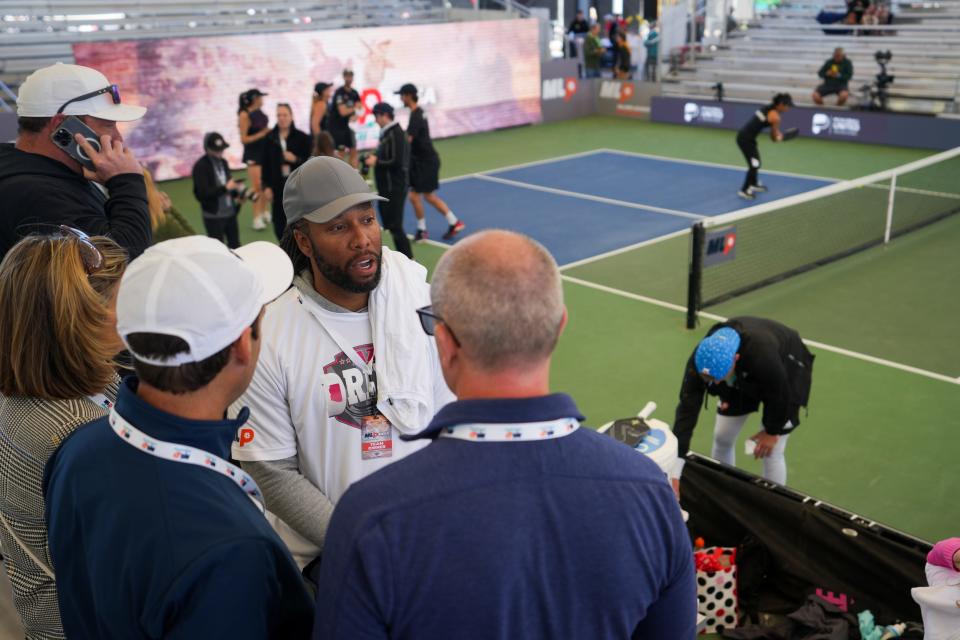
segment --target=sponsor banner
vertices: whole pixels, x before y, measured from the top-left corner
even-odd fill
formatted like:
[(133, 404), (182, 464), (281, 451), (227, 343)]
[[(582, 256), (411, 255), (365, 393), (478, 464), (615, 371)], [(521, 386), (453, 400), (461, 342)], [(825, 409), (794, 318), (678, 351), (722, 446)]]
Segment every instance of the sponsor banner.
[(658, 85), (654, 83), (606, 79), (596, 80), (598, 86), (597, 93), (596, 112), (600, 115), (616, 115), (637, 118), (647, 118), (652, 97), (658, 94)]
[[(122, 127), (127, 143), (158, 180), (189, 176), (193, 162), (202, 154), (202, 138), (207, 131), (219, 131), (231, 145), (225, 154), (232, 167), (241, 165), (242, 148), (237, 127), (238, 94), (254, 87), (268, 94), (262, 107), (273, 127), (278, 102), (290, 103), (298, 128), (308, 131), (313, 84), (322, 81), (341, 85), (343, 68), (352, 68), (362, 107), (353, 126), (360, 149), (374, 147), (380, 133), (370, 111), (376, 102), (384, 101), (400, 108), (400, 97), (393, 93), (408, 81), (420, 88), (421, 102), (429, 118), (432, 135), (438, 138), (540, 122), (540, 67), (538, 25), (535, 20), (500, 20), (391, 27), (249, 34), (233, 36), (82, 43), (73, 45), (76, 63), (98, 69), (120, 86), (124, 101), (149, 107), (144, 119)], [(404, 127), (410, 114), (401, 107), (397, 118)]]
[[(781, 129), (796, 127), (800, 136), (878, 144), (885, 144), (917, 148), (944, 150), (960, 146), (960, 120), (907, 114), (797, 107), (784, 114)], [(729, 129), (740, 129), (753, 115), (761, 104), (735, 102), (722, 102), (675, 97), (654, 97), (652, 103), (650, 117), (651, 121)]]
[(737, 231), (735, 226), (731, 226), (708, 231), (706, 235), (703, 264), (703, 268), (714, 266), (729, 261), (734, 260), (736, 256), (736, 249)]
[(541, 64), (541, 112), (544, 123), (591, 115), (595, 112), (595, 99), (594, 80), (579, 78), (579, 66), (577, 60), (552, 60)]

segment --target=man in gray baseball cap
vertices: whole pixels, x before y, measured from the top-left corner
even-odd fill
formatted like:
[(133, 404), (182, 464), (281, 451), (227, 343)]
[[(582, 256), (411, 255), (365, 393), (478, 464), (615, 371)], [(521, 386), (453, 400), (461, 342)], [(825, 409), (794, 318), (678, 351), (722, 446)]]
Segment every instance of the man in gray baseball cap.
[(252, 383), (236, 406), (249, 406), (252, 418), (239, 433), (232, 454), (260, 485), (278, 532), (309, 577), (321, 551), (333, 506), (353, 482), (422, 447), (422, 442), (405, 442), (398, 435), (420, 432), (439, 408), (452, 399), (441, 374), (434, 339), (425, 339), (415, 310), (430, 303), (425, 267), (381, 244), (381, 230), (372, 203), (381, 200), (352, 166), (334, 157), (313, 157), (291, 173), (284, 188), (283, 201), (288, 223), (281, 245), (295, 265), (294, 287), (270, 305), (262, 327), (263, 349)]

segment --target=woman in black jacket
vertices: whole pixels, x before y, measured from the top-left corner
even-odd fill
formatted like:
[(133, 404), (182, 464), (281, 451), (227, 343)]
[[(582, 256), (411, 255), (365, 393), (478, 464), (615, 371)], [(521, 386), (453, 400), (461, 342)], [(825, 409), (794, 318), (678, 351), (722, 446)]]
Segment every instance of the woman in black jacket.
[(280, 103), (277, 108), (277, 124), (266, 137), (265, 142), (263, 169), (263, 176), (267, 197), (272, 200), (272, 219), (274, 230), (279, 241), (286, 226), (286, 219), (283, 207), (283, 191), (287, 178), (292, 171), (309, 159), (313, 145), (309, 135), (295, 127), (290, 104)]

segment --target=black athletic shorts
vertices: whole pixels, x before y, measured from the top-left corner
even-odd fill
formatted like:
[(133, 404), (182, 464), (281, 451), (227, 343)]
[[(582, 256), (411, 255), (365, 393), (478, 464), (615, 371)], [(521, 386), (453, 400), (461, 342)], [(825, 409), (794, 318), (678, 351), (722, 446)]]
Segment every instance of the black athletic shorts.
[[(737, 139), (737, 144), (747, 161), (748, 166), (759, 169), (760, 165), (760, 155), (756, 139), (743, 138), (739, 137)], [(752, 166), (756, 163), (756, 167)]]
[(829, 85), (825, 83), (817, 87), (816, 92), (822, 97), (838, 94), (842, 92), (848, 91), (848, 87), (846, 84), (840, 85)]
[(341, 130), (334, 129), (329, 131), (337, 148), (343, 148), (356, 149), (356, 138), (355, 133), (352, 129), (349, 128)]
[(419, 193), (431, 193), (439, 189), (439, 177), (440, 161), (438, 157), (436, 160), (416, 161), (412, 161), (410, 168), (410, 190)]

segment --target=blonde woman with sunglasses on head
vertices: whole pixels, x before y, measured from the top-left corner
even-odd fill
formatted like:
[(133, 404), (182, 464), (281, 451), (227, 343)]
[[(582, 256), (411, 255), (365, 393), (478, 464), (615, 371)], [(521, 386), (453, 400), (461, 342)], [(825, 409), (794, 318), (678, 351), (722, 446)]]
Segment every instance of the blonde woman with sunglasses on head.
[(115, 303), (118, 286), (127, 262), (126, 252), (113, 241), (103, 237), (92, 238), (70, 227), (51, 228), (52, 234), (26, 237), (13, 247), (0, 263), (0, 545), (14, 594), (14, 603), (24, 625), (27, 638), (63, 638), (63, 634), (48, 546), (42, 483), (45, 462), (77, 427), (106, 415), (116, 396), (119, 381), (112, 360), (124, 348), (116, 331)]

